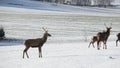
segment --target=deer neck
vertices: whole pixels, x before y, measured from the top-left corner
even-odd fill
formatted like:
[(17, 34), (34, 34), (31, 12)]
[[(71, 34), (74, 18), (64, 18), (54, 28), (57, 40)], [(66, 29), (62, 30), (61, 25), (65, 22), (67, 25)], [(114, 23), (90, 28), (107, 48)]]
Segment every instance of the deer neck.
[(47, 34), (44, 34), (42, 40), (43, 38), (43, 42), (46, 42), (47, 40)]
[(110, 34), (110, 30), (106, 30), (108, 31), (105, 33)]

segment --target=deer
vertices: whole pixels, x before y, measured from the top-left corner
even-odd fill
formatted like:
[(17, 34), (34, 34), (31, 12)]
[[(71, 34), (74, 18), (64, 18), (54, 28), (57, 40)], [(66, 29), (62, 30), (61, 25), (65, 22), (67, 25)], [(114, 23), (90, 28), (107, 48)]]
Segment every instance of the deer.
[(118, 46), (118, 44), (117, 44), (119, 40), (120, 43), (120, 33), (117, 34), (116, 46)]
[(33, 48), (38, 48), (39, 54), (39, 59), (41, 57), (42, 59), (42, 46), (46, 43), (48, 36), (50, 37), (52, 35), (47, 32), (49, 31), (44, 28), (42, 28), (45, 32), (42, 38), (30, 39), (25, 40), (24, 45), (25, 45), (25, 49), (23, 51), (23, 59), (24, 57), (25, 52), (28, 59), (29, 57), (27, 52), (30, 47)]
[(91, 39), (91, 42), (90, 42), (88, 47), (89, 49), (91, 44), (92, 44), (95, 49), (94, 43), (97, 42), (98, 38), (97, 40), (97, 36), (93, 36)]
[(93, 48), (95, 48), (94, 43), (97, 42), (98, 39), (97, 36), (93, 36), (91, 39), (91, 42), (90, 41), (88, 48), (90, 48), (91, 43), (93, 45)]
[(106, 43), (110, 34), (112, 27), (111, 28), (112, 24), (112, 22), (110, 26), (111, 27), (107, 27), (105, 23), (104, 24), (107, 30), (102, 32), (98, 32), (97, 35), (97, 40), (98, 38), (97, 43), (97, 49), (100, 50), (100, 42), (103, 42), (103, 50), (104, 48), (107, 49), (107, 47)]

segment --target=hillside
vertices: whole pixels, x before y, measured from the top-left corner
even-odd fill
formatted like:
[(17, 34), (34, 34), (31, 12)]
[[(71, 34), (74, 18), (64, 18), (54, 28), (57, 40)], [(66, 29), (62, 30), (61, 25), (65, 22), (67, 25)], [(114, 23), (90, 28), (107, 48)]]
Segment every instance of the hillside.
[(25, 0), (0, 0), (0, 3), (1, 7), (10, 7), (19, 8), (30, 9), (41, 10), (52, 11), (67, 12), (72, 12), (84, 14), (88, 14), (86, 15), (90, 14), (97, 15), (95, 14), (100, 15), (102, 14), (107, 15), (105, 14), (110, 15), (119, 15), (120, 14), (120, 10), (119, 7), (104, 8), (94, 7), (86, 7), (72, 6), (59, 4), (51, 3), (41, 2), (37, 1)]

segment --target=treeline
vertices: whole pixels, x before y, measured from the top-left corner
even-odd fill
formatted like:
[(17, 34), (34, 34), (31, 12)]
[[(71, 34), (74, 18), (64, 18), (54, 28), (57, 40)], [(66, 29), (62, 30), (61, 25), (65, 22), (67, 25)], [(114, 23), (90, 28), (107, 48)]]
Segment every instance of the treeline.
[(116, 0), (35, 0), (38, 1), (48, 2), (57, 3), (70, 5), (85, 6), (97, 6), (102, 7), (113, 6), (112, 3)]

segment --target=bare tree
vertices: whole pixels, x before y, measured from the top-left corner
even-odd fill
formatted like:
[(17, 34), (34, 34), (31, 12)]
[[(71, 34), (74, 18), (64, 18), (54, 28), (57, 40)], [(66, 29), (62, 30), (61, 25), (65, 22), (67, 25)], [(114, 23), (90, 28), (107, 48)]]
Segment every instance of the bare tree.
[(77, 0), (77, 5), (86, 6), (91, 5), (91, 0)]
[(112, 2), (115, 0), (93, 0), (94, 4), (94, 5), (102, 7), (106, 7), (112, 5)]

